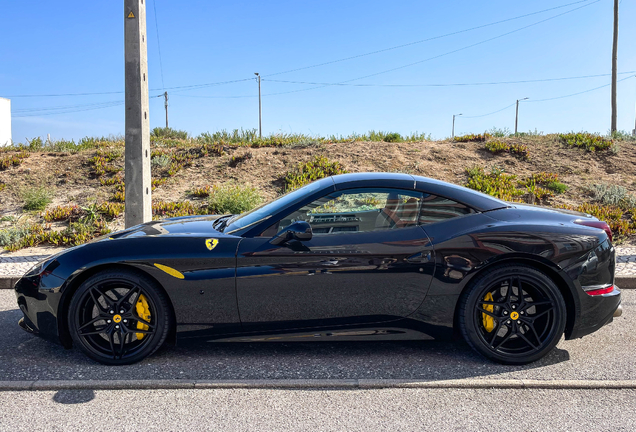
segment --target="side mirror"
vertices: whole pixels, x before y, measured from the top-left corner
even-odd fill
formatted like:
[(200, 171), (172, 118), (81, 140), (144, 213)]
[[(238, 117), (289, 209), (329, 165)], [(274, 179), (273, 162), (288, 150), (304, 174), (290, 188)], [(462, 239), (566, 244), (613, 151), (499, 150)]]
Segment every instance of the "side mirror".
[(291, 240), (306, 241), (310, 240), (313, 236), (312, 229), (309, 223), (302, 221), (298, 221), (293, 223), (277, 234), (270, 240), (270, 244), (277, 245), (282, 244)]

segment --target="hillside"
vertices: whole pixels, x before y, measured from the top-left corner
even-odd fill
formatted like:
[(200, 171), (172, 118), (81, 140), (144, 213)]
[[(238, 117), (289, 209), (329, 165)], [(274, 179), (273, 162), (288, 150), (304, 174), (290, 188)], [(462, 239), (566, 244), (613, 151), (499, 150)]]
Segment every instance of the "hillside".
[[(398, 142), (316, 139), (312, 140), (273, 140), (234, 142), (207, 135), (195, 138), (153, 137), (153, 201), (160, 202), (155, 209), (157, 215), (213, 213), (204, 195), (222, 185), (251, 186), (249, 207), (260, 198), (267, 201), (285, 192), (285, 175), (321, 155), (325, 163), (339, 163), (338, 169), (350, 172), (375, 171), (407, 172), (464, 185), (469, 181), (467, 168), (478, 174), (472, 187), (495, 187), (490, 192), (510, 199), (554, 206), (614, 205), (599, 209), (605, 212), (622, 208), (614, 217), (626, 227), (624, 241), (631, 242), (636, 224), (630, 219), (636, 203), (636, 142), (632, 140), (608, 141), (607, 148), (590, 151), (568, 143), (557, 135), (512, 137), (486, 137), (486, 141), (430, 141)], [(78, 143), (37, 144), (0, 153), (0, 232), (0, 245), (15, 244), (16, 230), (29, 231), (39, 227), (31, 243), (62, 242), (39, 234), (64, 230), (70, 236), (83, 229), (78, 223), (88, 221), (94, 225), (83, 237), (73, 238), (67, 243), (78, 243), (98, 234), (123, 227), (122, 205), (123, 141), (115, 139), (86, 139)], [(41, 195), (48, 212), (24, 209), (26, 201), (37, 199)], [(565, 185), (554, 190), (554, 180)], [(483, 136), (462, 138), (484, 140)], [(30, 246), (28, 241), (20, 247)]]

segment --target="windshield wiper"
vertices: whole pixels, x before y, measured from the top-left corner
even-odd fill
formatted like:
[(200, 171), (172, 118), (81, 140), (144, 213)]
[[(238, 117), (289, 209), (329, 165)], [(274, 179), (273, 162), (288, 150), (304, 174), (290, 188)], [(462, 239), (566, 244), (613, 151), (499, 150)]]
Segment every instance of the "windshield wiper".
[(215, 221), (213, 223), (213, 228), (221, 232), (225, 227), (227, 225), (227, 221), (234, 215), (231, 214), (227, 214), (220, 217)]

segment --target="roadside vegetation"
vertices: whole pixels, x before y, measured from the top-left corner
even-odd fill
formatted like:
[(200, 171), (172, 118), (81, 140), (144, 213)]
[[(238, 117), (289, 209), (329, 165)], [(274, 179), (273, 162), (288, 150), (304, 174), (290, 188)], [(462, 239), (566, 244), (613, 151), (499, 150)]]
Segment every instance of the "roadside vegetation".
[[(192, 136), (185, 131), (166, 128), (154, 128), (151, 134), (151, 164), (154, 219), (193, 215), (240, 213), (251, 209), (265, 201), (324, 177), (348, 172), (369, 171), (405, 172), (450, 181), (510, 201), (553, 206), (588, 212), (609, 222), (619, 241), (636, 241), (636, 182), (633, 178), (633, 167), (636, 163), (636, 139), (627, 132), (604, 135), (576, 132), (549, 135), (535, 130), (515, 135), (508, 130), (494, 128), (479, 134), (460, 135), (451, 140), (434, 141), (425, 133), (402, 134), (395, 132), (373, 131), (361, 134), (323, 136), (280, 132), (260, 138), (254, 129), (213, 132)], [(125, 195), (124, 174), (124, 139), (120, 136), (48, 141), (34, 138), (13, 146), (0, 148), (0, 246), (11, 251), (42, 244), (65, 246), (80, 244), (123, 227)]]

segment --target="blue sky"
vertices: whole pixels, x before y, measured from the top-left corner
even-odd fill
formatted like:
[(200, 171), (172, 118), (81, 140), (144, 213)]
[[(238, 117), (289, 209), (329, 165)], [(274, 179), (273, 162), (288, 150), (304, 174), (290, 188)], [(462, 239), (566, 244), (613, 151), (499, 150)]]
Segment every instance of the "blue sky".
[[(456, 133), (479, 132), (495, 127), (514, 129), (514, 106), (485, 117), (467, 118), (497, 111), (524, 97), (531, 98), (520, 105), (519, 129), (548, 132), (583, 130), (606, 133), (610, 123), (610, 87), (551, 101), (537, 101), (572, 94), (610, 83), (610, 76), (557, 81), (473, 86), (410, 87), (383, 87), (374, 85), (439, 84), (515, 81), (607, 74), (611, 72), (612, 0), (587, 0), (567, 7), (358, 58), (281, 74), (276, 73), (381, 50), (575, 2), (576, 0), (522, 2), (453, 0), (449, 1), (274, 1), (148, 0), (149, 82), (153, 97), (170, 88), (170, 126), (196, 134), (211, 130), (258, 127), (257, 85), (253, 73), (258, 71), (263, 77), (263, 131), (320, 135), (359, 133), (374, 130), (429, 133), (439, 139), (450, 135), (452, 114), (464, 113), (456, 122)], [(20, 95), (116, 92), (124, 91), (123, 1), (89, 1), (62, 1), (2, 2), (3, 25), (0, 29), (0, 97), (11, 97), (14, 117), (12, 122), (14, 142), (49, 133), (55, 140), (124, 133), (124, 106), (58, 114), (60, 106), (72, 111), (103, 103), (123, 101), (123, 94), (50, 97), (14, 97)], [(619, 72), (635, 71), (636, 7), (633, 0), (625, 0), (620, 3)], [(634, 127), (636, 79), (625, 73), (618, 87), (618, 129), (630, 130)], [(164, 125), (163, 98), (151, 98), (151, 127)], [(272, 80), (304, 82), (371, 84), (375, 86), (319, 86), (308, 84), (283, 83)], [(179, 91), (175, 87), (246, 79), (235, 83)], [(441, 57), (367, 78), (355, 79), (437, 56)], [(509, 34), (504, 34), (582, 6), (586, 7)], [(496, 37), (501, 37), (446, 55), (442, 55)]]

